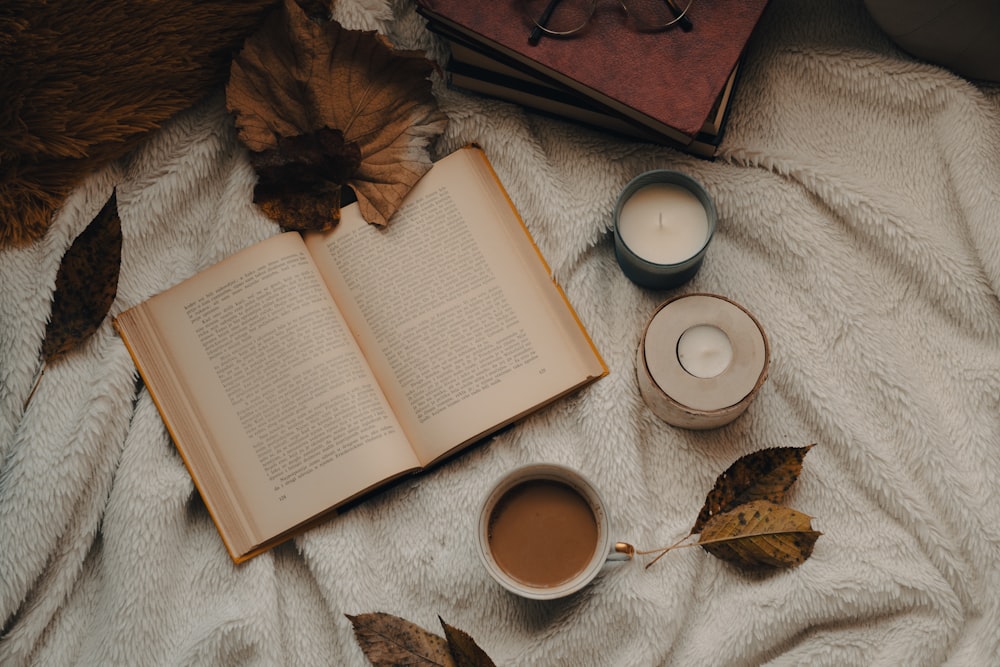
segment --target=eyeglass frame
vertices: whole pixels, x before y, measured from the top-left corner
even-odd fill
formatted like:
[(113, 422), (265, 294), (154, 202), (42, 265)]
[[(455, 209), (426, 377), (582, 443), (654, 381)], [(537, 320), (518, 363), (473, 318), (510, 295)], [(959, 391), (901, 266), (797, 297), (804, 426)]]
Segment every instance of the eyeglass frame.
[[(591, 11), (585, 22), (578, 28), (568, 31), (556, 31), (546, 28), (544, 24), (550, 19), (552, 14), (562, 0), (550, 0), (541, 14), (537, 19), (531, 18), (534, 26), (528, 40), (531, 46), (537, 45), (543, 35), (548, 35), (554, 37), (565, 37), (577, 33), (587, 26), (593, 17), (598, 0), (591, 0)], [(694, 27), (687, 13), (695, 0), (687, 0), (687, 4), (681, 10), (674, 0), (663, 0), (676, 16), (672, 21), (646, 30), (651, 32), (666, 29), (677, 24), (684, 32), (688, 32)], [(618, 0), (621, 7), (627, 14), (631, 14), (625, 0)]]

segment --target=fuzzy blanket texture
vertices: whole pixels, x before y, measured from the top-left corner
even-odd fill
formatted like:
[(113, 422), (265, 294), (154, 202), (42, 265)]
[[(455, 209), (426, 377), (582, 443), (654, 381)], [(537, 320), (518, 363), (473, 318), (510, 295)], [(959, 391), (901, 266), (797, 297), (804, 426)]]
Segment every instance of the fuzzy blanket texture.
[(0, 4), (0, 221), (0, 248), (39, 240), (50, 226), (54, 212), (69, 193), (92, 172), (129, 153), (153, 129), (226, 81), (232, 54), (264, 18), (276, 0), (251, 0), (235, 3), (219, 0), (147, 0), (141, 3), (113, 0), (85, 4), (75, 0), (6, 0)]
[[(720, 159), (709, 163), (663, 147), (627, 141), (435, 85), (451, 124), (434, 151), (441, 155), (474, 141), (483, 147), (612, 370), (609, 376), (427, 474), (406, 481), (240, 567), (233, 565), (121, 341), (108, 323), (79, 351), (48, 369), (27, 409), (59, 260), (116, 186), (124, 233), (123, 266), (115, 314), (277, 230), (251, 203), (254, 176), (220, 95), (177, 115), (128, 156), (91, 175), (66, 199), (42, 241), (0, 253), (0, 662), (4, 665), (367, 665), (345, 614), (387, 611), (439, 632), (438, 617), (470, 634), (499, 665), (1000, 665), (1000, 137), (1000, 88), (980, 85), (904, 54), (879, 31), (859, 0), (773, 0), (750, 48)], [(531, 602), (512, 596), (490, 580), (475, 554), (474, 528), (478, 507), (490, 483), (521, 463), (554, 461), (580, 469), (605, 492), (618, 538), (646, 548), (668, 545), (688, 531), (717, 475), (742, 454), (765, 447), (815, 444), (788, 501), (824, 533), (803, 566), (766, 576), (749, 576), (695, 548), (672, 552), (647, 571), (642, 560), (609, 565), (585, 591), (559, 602)], [(773, 352), (769, 378), (747, 413), (726, 427), (701, 433), (673, 428), (651, 415), (638, 394), (633, 358), (645, 320), (667, 296), (694, 291), (721, 293), (748, 308), (767, 330)], [(670, 294), (639, 289), (622, 275), (608, 234), (615, 197), (630, 178), (653, 167), (680, 169), (701, 181), (716, 201), (720, 223), (705, 264), (694, 281)], [(407, 1), (340, 0), (333, 15), (348, 27), (380, 30), (400, 46), (444, 54)]]

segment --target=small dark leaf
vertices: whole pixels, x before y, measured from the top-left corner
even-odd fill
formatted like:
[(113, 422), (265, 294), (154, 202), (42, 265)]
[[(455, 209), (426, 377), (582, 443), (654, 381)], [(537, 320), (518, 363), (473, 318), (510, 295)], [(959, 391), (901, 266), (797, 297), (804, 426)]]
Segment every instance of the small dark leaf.
[(398, 665), (407, 665), (415, 667), (455, 667), (456, 664), (450, 653), (448, 643), (444, 638), (429, 632), (414, 623), (393, 615), (381, 612), (361, 614), (357, 616), (346, 615), (353, 625), (355, 636), (364, 654), (375, 667), (394, 667)]
[(250, 153), (251, 163), (259, 176), (254, 192), (254, 200), (266, 214), (287, 230), (302, 231), (326, 231), (336, 225), (340, 218), (342, 185), (355, 173), (362, 159), (357, 143), (345, 143), (342, 132), (324, 127), (309, 134), (278, 138), (276, 147)]
[(811, 554), (816, 541), (821, 533), (812, 529), (810, 517), (793, 509), (764, 500), (754, 500), (723, 513), (715, 515), (707, 521), (701, 532), (698, 542), (704, 549), (716, 557), (748, 569), (775, 568), (792, 568), (804, 562)]
[(446, 623), (439, 617), (440, 622), (444, 630), (448, 645), (457, 667), (495, 667), (495, 664), (467, 633)]
[(116, 296), (121, 260), (122, 235), (115, 192), (95, 218), (73, 242), (64, 257), (58, 271), (51, 314), (42, 347), (43, 357), (46, 363), (57, 360), (72, 350), (97, 330), (104, 320)]
[(779, 447), (760, 450), (741, 457), (717, 478), (714, 488), (708, 495), (690, 534), (700, 533), (708, 520), (714, 516), (753, 500), (765, 499), (775, 503), (782, 503), (786, 492), (797, 479), (801, 472), (804, 456), (814, 445), (802, 447)]

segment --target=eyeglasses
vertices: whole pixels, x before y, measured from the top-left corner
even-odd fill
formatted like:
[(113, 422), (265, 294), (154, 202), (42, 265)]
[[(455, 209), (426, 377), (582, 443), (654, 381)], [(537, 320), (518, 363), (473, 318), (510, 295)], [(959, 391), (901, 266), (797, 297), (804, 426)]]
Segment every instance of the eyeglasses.
[[(562, 37), (571, 35), (585, 28), (596, 10), (597, 0), (521, 0), (524, 13), (534, 24), (528, 43), (536, 45), (543, 35)], [(688, 12), (694, 0), (619, 0), (620, 5), (639, 31), (658, 31), (677, 24), (684, 31), (690, 31), (692, 27)]]

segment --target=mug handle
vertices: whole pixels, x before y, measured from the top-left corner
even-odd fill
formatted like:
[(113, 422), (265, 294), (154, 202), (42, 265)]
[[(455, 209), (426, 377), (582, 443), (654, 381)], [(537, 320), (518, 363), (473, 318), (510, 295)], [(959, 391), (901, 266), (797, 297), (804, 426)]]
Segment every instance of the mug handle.
[(621, 561), (630, 560), (634, 557), (635, 549), (633, 545), (623, 542), (616, 542), (610, 549), (606, 561)]

